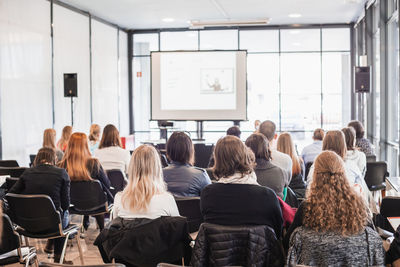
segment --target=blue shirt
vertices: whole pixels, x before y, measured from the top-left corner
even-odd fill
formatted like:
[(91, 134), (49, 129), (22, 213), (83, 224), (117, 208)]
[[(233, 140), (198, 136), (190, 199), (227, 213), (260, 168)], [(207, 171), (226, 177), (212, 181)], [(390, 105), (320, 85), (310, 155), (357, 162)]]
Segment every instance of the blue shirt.
[(315, 158), (322, 152), (322, 141), (320, 140), (316, 140), (311, 144), (305, 147), (304, 148), (301, 155), (305, 164), (307, 164), (309, 162), (314, 162)]

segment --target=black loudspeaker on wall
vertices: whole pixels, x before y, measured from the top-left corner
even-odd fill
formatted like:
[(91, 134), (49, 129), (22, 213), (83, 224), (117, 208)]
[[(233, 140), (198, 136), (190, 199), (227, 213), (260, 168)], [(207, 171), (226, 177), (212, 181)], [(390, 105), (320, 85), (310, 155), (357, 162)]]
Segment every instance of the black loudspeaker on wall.
[(64, 97), (76, 97), (78, 96), (77, 87), (77, 73), (64, 73)]
[(369, 65), (368, 67), (355, 67), (355, 77), (354, 75), (355, 83), (355, 92), (358, 93), (369, 93), (370, 91), (371, 77), (371, 73)]

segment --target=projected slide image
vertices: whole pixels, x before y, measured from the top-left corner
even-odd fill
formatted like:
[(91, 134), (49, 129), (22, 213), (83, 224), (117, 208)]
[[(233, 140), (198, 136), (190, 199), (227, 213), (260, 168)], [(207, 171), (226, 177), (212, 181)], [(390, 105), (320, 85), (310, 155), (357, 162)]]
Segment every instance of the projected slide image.
[(201, 87), (200, 94), (230, 94), (234, 93), (234, 69), (230, 68), (222, 68), (218, 69), (200, 69), (201, 75), (200, 74), (201, 82)]

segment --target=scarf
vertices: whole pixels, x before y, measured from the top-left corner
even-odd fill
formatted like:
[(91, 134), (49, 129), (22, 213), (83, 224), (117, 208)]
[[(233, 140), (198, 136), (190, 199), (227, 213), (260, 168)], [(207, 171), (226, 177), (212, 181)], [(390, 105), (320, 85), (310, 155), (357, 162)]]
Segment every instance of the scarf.
[(240, 173), (236, 173), (231, 176), (220, 178), (218, 181), (218, 183), (230, 184), (250, 184), (259, 185), (257, 181), (257, 178), (255, 172), (251, 172), (250, 174), (247, 174), (242, 177), (242, 174)]

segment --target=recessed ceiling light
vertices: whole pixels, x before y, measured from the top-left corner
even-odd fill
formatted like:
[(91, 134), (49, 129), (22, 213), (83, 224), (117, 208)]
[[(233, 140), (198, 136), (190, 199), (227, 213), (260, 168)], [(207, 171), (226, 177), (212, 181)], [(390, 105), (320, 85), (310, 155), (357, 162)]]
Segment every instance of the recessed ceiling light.
[(302, 15), (297, 13), (295, 13), (287, 15), (291, 18), (298, 18), (302, 17)]
[(174, 18), (163, 18), (162, 21), (165, 22), (173, 22), (174, 20)]

